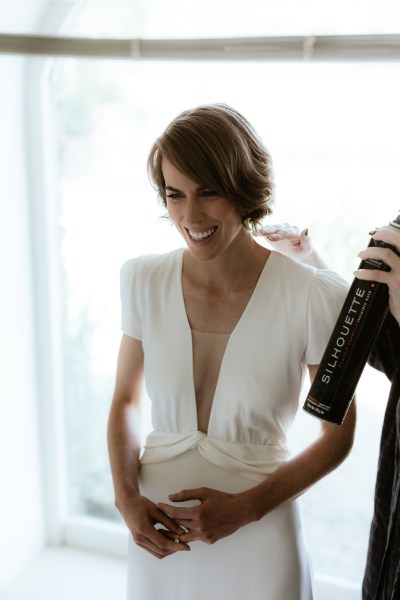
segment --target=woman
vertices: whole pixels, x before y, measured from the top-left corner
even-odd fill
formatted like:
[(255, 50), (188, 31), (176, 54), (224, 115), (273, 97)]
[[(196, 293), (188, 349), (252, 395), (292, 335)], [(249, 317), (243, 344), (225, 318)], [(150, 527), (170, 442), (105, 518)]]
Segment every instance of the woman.
[[(400, 597), (400, 470), (399, 466), (400, 446), (400, 260), (400, 231), (382, 229), (370, 233), (375, 240), (390, 244), (393, 248), (369, 247), (358, 254), (361, 259), (376, 259), (384, 261), (390, 267), (391, 271), (379, 271), (367, 269), (359, 269), (354, 273), (357, 278), (365, 280), (376, 281), (387, 285), (389, 294), (389, 312), (384, 321), (369, 358), (370, 365), (386, 374), (391, 384), (382, 430), (379, 461), (376, 482), (374, 511), (371, 527), (366, 566), (362, 590), (362, 600), (394, 600)], [(326, 266), (313, 247), (310, 238), (295, 227), (285, 224), (266, 227), (264, 231), (271, 243), (283, 253), (321, 268)]]
[[(273, 189), (271, 157), (247, 120), (227, 105), (209, 105), (186, 111), (173, 120), (151, 149), (148, 165), (149, 174), (172, 221), (188, 247), (159, 256), (144, 256), (127, 262), (121, 270), (122, 334), (115, 391), (109, 419), (109, 449), (117, 505), (131, 533), (129, 561), (128, 598), (145, 600), (215, 598), (266, 600), (310, 600), (313, 596), (309, 562), (296, 498), (342, 462), (352, 446), (355, 416), (353, 407), (342, 427), (321, 423), (321, 435), (300, 454), (291, 458), (286, 443), (286, 431), (295, 417), (305, 370), (314, 375), (346, 293), (347, 285), (334, 274), (303, 265), (263, 246), (254, 237), (261, 219), (272, 212)], [(136, 421), (144, 376), (152, 405), (153, 432), (148, 436), (142, 456), (137, 433)], [(157, 564), (153, 557), (168, 559)]]

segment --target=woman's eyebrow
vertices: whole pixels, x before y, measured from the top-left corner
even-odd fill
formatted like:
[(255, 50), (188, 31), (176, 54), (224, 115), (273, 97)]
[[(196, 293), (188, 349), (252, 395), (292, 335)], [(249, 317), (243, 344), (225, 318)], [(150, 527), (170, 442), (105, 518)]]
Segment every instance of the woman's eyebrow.
[[(166, 185), (165, 188), (165, 190), (167, 190), (175, 192), (181, 192), (181, 190), (170, 185)], [(196, 189), (197, 192), (201, 192), (202, 191), (212, 189), (207, 186), (201, 185), (199, 185)]]

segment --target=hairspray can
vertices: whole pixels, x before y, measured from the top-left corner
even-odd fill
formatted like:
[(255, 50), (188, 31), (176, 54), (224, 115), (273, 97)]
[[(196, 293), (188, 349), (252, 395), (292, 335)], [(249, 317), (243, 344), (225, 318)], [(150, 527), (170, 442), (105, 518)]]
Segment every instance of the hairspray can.
[[(313, 382), (309, 391), (303, 408), (307, 412), (321, 419), (334, 423), (341, 424), (344, 420), (354, 395), (358, 383), (372, 347), (388, 310), (388, 292), (387, 285), (376, 282), (360, 280), (355, 278), (348, 293), (332, 333)], [(368, 259), (361, 262), (359, 268), (389, 271), (389, 267), (382, 260)], [(396, 230), (400, 234), (400, 214), (396, 219), (382, 228)], [(398, 254), (393, 246), (371, 238), (369, 246), (389, 247)]]

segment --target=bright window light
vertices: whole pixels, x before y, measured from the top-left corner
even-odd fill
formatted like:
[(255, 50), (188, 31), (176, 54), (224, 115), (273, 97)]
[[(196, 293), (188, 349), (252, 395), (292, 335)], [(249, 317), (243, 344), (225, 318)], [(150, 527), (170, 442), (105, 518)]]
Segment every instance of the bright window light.
[(88, 36), (105, 37), (175, 38), (246, 37), (258, 36), (367, 34), (376, 33), (394, 33), (394, 23), (399, 22), (400, 8), (397, 0), (318, 0), (249, 0), (245, 2), (234, 0), (190, 0), (168, 0), (91, 0), (84, 4), (77, 19), (69, 27), (69, 33)]
[[(178, 111), (207, 102), (227, 102), (245, 114), (257, 129), (273, 156), (276, 176), (276, 208), (270, 222), (292, 222), (308, 229), (329, 264), (349, 280), (358, 264), (357, 253), (368, 242), (370, 228), (384, 223), (396, 216), (399, 206), (398, 178), (400, 123), (397, 117), (400, 102), (399, 65), (363, 64), (220, 63), (89, 61), (70, 59), (59, 62), (56, 90), (58, 106), (61, 183), (60, 248), (63, 257), (65, 294), (65, 343), (69, 508), (70, 514), (88, 514), (116, 520), (106, 446), (106, 422), (113, 388), (116, 358), (119, 341), (119, 268), (126, 259), (140, 254), (164, 252), (181, 245), (180, 238), (161, 216), (163, 212), (147, 179), (146, 160), (151, 143)], [(347, 463), (303, 496), (306, 529), (315, 572), (359, 582), (364, 568), (372, 508), (380, 431), (388, 388), (385, 378), (367, 367), (359, 389), (359, 419), (355, 447)], [(293, 448), (301, 448), (316, 432), (317, 422), (301, 410), (290, 439)]]

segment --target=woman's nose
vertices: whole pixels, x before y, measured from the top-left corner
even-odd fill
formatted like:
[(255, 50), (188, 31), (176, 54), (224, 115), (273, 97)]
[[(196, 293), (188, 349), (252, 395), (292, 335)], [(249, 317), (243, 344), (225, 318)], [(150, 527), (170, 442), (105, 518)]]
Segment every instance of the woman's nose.
[(185, 204), (185, 215), (186, 221), (188, 225), (194, 225), (202, 220), (203, 216), (203, 212), (202, 208), (201, 203), (197, 198), (189, 197)]

